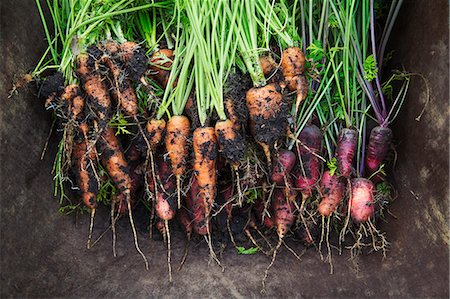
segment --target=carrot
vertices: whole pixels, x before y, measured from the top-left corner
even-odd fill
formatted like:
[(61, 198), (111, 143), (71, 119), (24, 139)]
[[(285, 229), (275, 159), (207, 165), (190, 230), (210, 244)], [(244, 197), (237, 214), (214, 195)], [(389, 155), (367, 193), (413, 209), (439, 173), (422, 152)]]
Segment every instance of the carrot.
[(278, 85), (273, 83), (262, 87), (254, 87), (247, 91), (246, 97), (246, 101), (249, 112), (250, 120), (250, 124), (254, 138), (263, 149), (269, 165), (271, 165), (271, 151), (274, 147), (276, 143), (285, 133), (287, 124), (286, 117), (286, 108)]
[(110, 176), (116, 187), (118, 191), (125, 194), (127, 201), (130, 200), (130, 196), (131, 180), (129, 173), (129, 169), (127, 161), (126, 161), (116, 136), (113, 129), (108, 126), (104, 131), (101, 137), (98, 147), (98, 151), (103, 165)]
[(188, 117), (175, 115), (168, 120), (166, 128), (166, 134), (165, 139), (166, 149), (171, 162), (172, 168), (172, 172), (176, 177), (177, 183), (178, 203), (178, 207), (182, 206), (181, 205), (181, 176), (185, 173), (186, 167), (186, 160), (188, 156), (188, 151), (187, 142), (190, 132), (190, 123)]
[(122, 68), (117, 60), (116, 55), (120, 48), (118, 44), (112, 41), (106, 43), (105, 47), (107, 51), (102, 55), (101, 61), (105, 63), (112, 77), (112, 93), (113, 97), (118, 103), (120, 107), (125, 113), (127, 115), (135, 118), (138, 112), (137, 97), (134, 89), (132, 85), (130, 80), (125, 76), (126, 72)]
[(239, 116), (236, 110), (236, 108), (233, 99), (232, 99), (228, 97), (224, 99), (224, 104), (227, 116), (229, 120), (233, 123), (233, 127), (235, 131), (239, 132), (241, 128), (241, 124)]
[(96, 153), (93, 151), (88, 152), (87, 136), (88, 134), (88, 125), (85, 123), (80, 123), (78, 127), (78, 134), (81, 141), (75, 141), (72, 150), (72, 156), (74, 164), (75, 164), (77, 183), (80, 190), (82, 199), (86, 207), (88, 207), (91, 211), (89, 232), (87, 244), (87, 248), (91, 249), (91, 241), (94, 221), (94, 217), (97, 206), (96, 200), (99, 189), (99, 185), (95, 173), (96, 157)]
[(173, 51), (169, 49), (160, 49), (159, 51), (155, 52), (152, 56), (150, 60), (150, 68), (154, 73), (153, 77), (162, 87), (166, 87), (169, 79), (170, 73), (170, 67), (172, 66), (172, 62), (174, 57)]
[(325, 171), (322, 176), (319, 190), (321, 201), (318, 207), (318, 211), (322, 216), (326, 217), (330, 217), (332, 213), (336, 211), (337, 206), (341, 203), (345, 189), (345, 185), (341, 179), (338, 175), (331, 175), (329, 171)]
[(217, 154), (217, 142), (215, 134), (215, 129), (211, 127), (205, 127), (201, 128), (198, 128), (194, 131), (193, 136), (194, 166), (193, 167), (199, 188), (198, 198), (204, 202), (205, 212), (206, 217), (209, 217), (216, 196), (217, 190), (216, 164)]
[(152, 151), (155, 151), (157, 146), (159, 145), (162, 140), (163, 140), (166, 126), (166, 123), (164, 119), (151, 119), (147, 122), (146, 129), (147, 138), (148, 140)]
[(296, 162), (296, 158), (295, 154), (291, 151), (287, 150), (280, 150), (277, 155), (276, 159), (274, 160), (271, 178), (273, 182), (283, 186), (288, 179), (290, 173), (294, 166)]
[(308, 198), (311, 194), (312, 190), (320, 178), (321, 166), (321, 162), (317, 155), (322, 151), (322, 134), (319, 128), (314, 125), (307, 125), (301, 132), (299, 138), (300, 143), (297, 146), (297, 150), (300, 162), (295, 177), (295, 186), (302, 191), (305, 198)]
[(352, 168), (353, 160), (357, 143), (357, 132), (352, 129), (345, 128), (340, 131), (336, 152), (336, 157), (338, 169), (340, 174), (345, 177), (349, 177), (352, 172)]
[(136, 43), (131, 41), (127, 41), (120, 45), (120, 50), (119, 55), (120, 59), (123, 63), (128, 76), (132, 81), (137, 82), (139, 81), (146, 85), (143, 75), (147, 71), (147, 67), (148, 59), (145, 53), (145, 49)]
[(162, 159), (160, 159), (157, 164), (158, 166), (158, 173), (161, 180), (162, 187), (158, 186), (160, 189), (156, 196), (156, 201), (155, 210), (158, 217), (163, 220), (166, 221), (172, 220), (175, 215), (176, 207), (176, 201), (173, 195), (175, 190), (175, 183), (171, 175), (170, 164)]
[(169, 275), (169, 282), (173, 281), (172, 280), (171, 259), (171, 240), (169, 228), (169, 221), (173, 219), (175, 215), (177, 207), (176, 200), (174, 196), (175, 186), (174, 178), (171, 174), (170, 164), (162, 159), (159, 159), (158, 164), (158, 173), (161, 180), (161, 184), (156, 187), (161, 189), (156, 194), (156, 199), (155, 210), (157, 215), (159, 219), (164, 221), (165, 232), (162, 235), (166, 237), (168, 249), (167, 254), (167, 259)]
[(86, 137), (88, 129), (88, 126), (85, 122), (79, 125), (80, 142), (75, 140), (72, 153), (75, 165), (77, 177), (77, 183), (80, 190), (82, 199), (85, 205), (90, 209), (96, 209), (97, 205), (96, 199), (98, 191), (98, 183), (94, 173), (95, 171), (95, 152), (91, 151), (88, 155), (87, 150), (87, 144)]
[(283, 239), (286, 235), (293, 223), (295, 218), (294, 211), (295, 211), (295, 207), (293, 203), (285, 198), (285, 195), (282, 190), (278, 189), (274, 191), (274, 198), (272, 203), (272, 207), (274, 212), (274, 219), (277, 229), (277, 233), (280, 239)]
[(374, 203), (375, 203), (373, 194), (374, 188), (373, 183), (369, 180), (362, 178), (356, 178), (351, 180), (351, 193), (349, 205), (350, 205), (350, 214), (353, 220), (357, 223), (361, 223), (366, 222), (374, 215), (375, 209)]
[[(386, 157), (391, 145), (392, 139), (393, 134), (391, 128), (376, 126), (378, 127), (373, 128), (370, 135), (365, 162), (367, 175), (371, 175), (379, 169), (381, 164)], [(376, 180), (380, 178), (375, 177)]]
[(277, 188), (274, 192), (274, 197), (272, 203), (272, 208), (274, 212), (274, 221), (276, 226), (278, 238), (278, 243), (273, 253), (272, 258), (270, 263), (265, 270), (265, 274), (262, 281), (263, 289), (265, 291), (265, 282), (268, 276), (268, 273), (275, 261), (276, 255), (278, 250), (281, 246), (284, 239), (287, 233), (294, 222), (295, 216), (294, 212), (295, 208), (294, 204), (289, 200), (286, 199), (283, 191)]
[(219, 147), (219, 151), (232, 166), (236, 169), (239, 165), (244, 156), (244, 152), (245, 148), (244, 141), (239, 131), (235, 131), (234, 124), (231, 120), (228, 119), (223, 121), (217, 121), (215, 127), (215, 132), (217, 139)]
[(297, 96), (296, 100), (295, 109), (296, 115), (300, 104), (306, 97), (308, 93), (308, 83), (306, 79), (303, 75), (305, 68), (305, 57), (303, 53), (300, 48), (296, 47), (289, 47), (283, 51), (281, 59), (281, 66), (283, 74), (289, 90), (297, 92)]
[(189, 192), (188, 198), (186, 201), (189, 210), (192, 211), (193, 217), (193, 227), (195, 232), (199, 235), (207, 235), (209, 230), (209, 223), (206, 216), (205, 212), (206, 212), (204, 201), (200, 198), (199, 193), (199, 187), (198, 182), (194, 174)]
[[(136, 248), (144, 260), (147, 271), (148, 269), (148, 263), (147, 259), (140, 249), (138, 243), (137, 234), (132, 215), (131, 208), (131, 179), (128, 164), (125, 158), (113, 129), (107, 126), (103, 131), (98, 144), (98, 151), (100, 154), (100, 158), (103, 165), (114, 183), (116, 188), (119, 192), (124, 194), (125, 202), (119, 202), (119, 206), (126, 203), (128, 211)], [(114, 208), (114, 204), (112, 204), (112, 211), (111, 215), (113, 220), (112, 226), (115, 226)], [(113, 249), (115, 254), (115, 245), (113, 242)], [(115, 233), (115, 228), (113, 228), (113, 229)]]
[(282, 81), (281, 74), (279, 71), (279, 67), (278, 65), (273, 58), (269, 55), (264, 55), (266, 56), (260, 56), (259, 60), (264, 76), (269, 79), (268, 80), (269, 83), (278, 83)]
[(104, 83), (99, 75), (94, 72), (91, 59), (87, 54), (80, 54), (77, 58), (77, 72), (80, 77), (82, 82), (83, 88), (88, 96), (88, 98), (93, 109), (97, 114), (99, 121), (100, 127), (102, 128), (106, 126), (110, 116), (111, 100), (107, 89)]

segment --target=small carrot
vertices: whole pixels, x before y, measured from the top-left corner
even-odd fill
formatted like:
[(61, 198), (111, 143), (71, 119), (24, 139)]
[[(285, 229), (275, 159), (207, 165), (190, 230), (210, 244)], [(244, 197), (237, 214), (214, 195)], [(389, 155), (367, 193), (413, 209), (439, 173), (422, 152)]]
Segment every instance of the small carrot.
[(240, 162), (244, 155), (245, 146), (244, 141), (239, 131), (235, 131), (234, 124), (231, 120), (227, 119), (222, 121), (217, 121), (215, 127), (215, 131), (219, 147), (219, 151), (227, 160), (231, 165), (235, 168), (239, 166)]
[(152, 56), (150, 60), (150, 68), (154, 73), (154, 78), (162, 87), (166, 87), (169, 79), (170, 73), (170, 67), (172, 66), (172, 62), (174, 57), (173, 51), (169, 49), (160, 49), (159, 51), (155, 52)]
[(352, 168), (353, 160), (357, 143), (357, 132), (352, 129), (345, 128), (340, 131), (337, 147), (335, 155), (336, 155), (337, 164), (338, 168), (340, 174), (345, 177), (349, 177), (352, 172)]
[(375, 202), (373, 194), (374, 190), (374, 184), (369, 180), (362, 178), (356, 178), (351, 180), (351, 195), (349, 204), (350, 206), (350, 214), (352, 218), (356, 223), (360, 223), (367, 222), (374, 215), (375, 209)]
[(271, 151), (274, 147), (276, 143), (285, 133), (287, 125), (286, 116), (286, 108), (278, 85), (273, 83), (262, 87), (254, 87), (247, 91), (246, 98), (247, 106), (249, 110), (250, 124), (254, 138), (263, 149), (270, 167), (271, 164)]
[(206, 217), (209, 216), (216, 197), (217, 189), (216, 163), (217, 155), (217, 142), (214, 128), (210, 127), (204, 127), (202, 128), (197, 128), (193, 134), (193, 149), (195, 158), (193, 167), (199, 188), (199, 192), (198, 194), (199, 200), (203, 200), (204, 204)]
[(297, 92), (297, 97), (295, 106), (295, 110), (296, 114), (297, 114), (300, 103), (305, 99), (308, 93), (308, 83), (306, 79), (303, 75), (305, 68), (305, 62), (306, 60), (304, 55), (300, 48), (296, 47), (289, 47), (283, 51), (281, 61), (281, 66), (283, 74), (289, 90)]
[[(376, 172), (380, 167), (381, 164), (386, 157), (391, 145), (392, 139), (393, 134), (391, 129), (386, 127), (376, 126), (378, 127), (373, 128), (370, 135), (365, 161), (366, 171), (369, 176)], [(380, 179), (376, 177), (375, 179)]]
[(300, 143), (297, 146), (297, 152), (300, 162), (295, 177), (295, 185), (302, 193), (305, 199), (311, 195), (313, 189), (320, 178), (321, 168), (321, 161), (318, 156), (322, 150), (322, 140), (323, 138), (321, 130), (315, 125), (307, 125), (301, 132), (299, 138)]
[(81, 79), (83, 86), (83, 88), (88, 96), (90, 102), (89, 102), (93, 109), (97, 114), (101, 128), (106, 126), (110, 116), (111, 100), (107, 89), (104, 83), (101, 78), (92, 68), (90, 58), (87, 54), (80, 54), (77, 58), (77, 72)]
[(325, 171), (323, 174), (321, 179), (319, 193), (320, 193), (321, 201), (318, 207), (318, 211), (322, 216), (326, 217), (330, 217), (332, 213), (336, 211), (337, 206), (340, 204), (343, 199), (345, 189), (345, 185), (341, 179), (338, 175), (331, 175), (329, 171)]
[(178, 207), (182, 206), (181, 205), (181, 184), (182, 176), (185, 172), (186, 168), (186, 161), (188, 156), (188, 152), (187, 141), (189, 137), (190, 131), (190, 123), (188, 118), (184, 116), (180, 116), (174, 115), (168, 120), (166, 128), (166, 134), (165, 139), (166, 149), (171, 162), (172, 168), (172, 173), (176, 176), (177, 184), (178, 203)]
[[(97, 149), (100, 154), (100, 158), (103, 165), (114, 183), (116, 188), (119, 192), (124, 194), (125, 202), (119, 202), (119, 206), (123, 204), (127, 205), (128, 212), (133, 233), (136, 249), (140, 254), (144, 260), (146, 268), (148, 270), (148, 263), (147, 259), (139, 247), (137, 238), (137, 234), (132, 215), (131, 206), (131, 180), (129, 167), (113, 129), (107, 126), (103, 131), (100, 139), (97, 145), (98, 149)], [(115, 226), (114, 205), (112, 205), (112, 226)], [(113, 249), (115, 254), (115, 245), (113, 242)], [(115, 228), (113, 228), (113, 232), (115, 232)]]

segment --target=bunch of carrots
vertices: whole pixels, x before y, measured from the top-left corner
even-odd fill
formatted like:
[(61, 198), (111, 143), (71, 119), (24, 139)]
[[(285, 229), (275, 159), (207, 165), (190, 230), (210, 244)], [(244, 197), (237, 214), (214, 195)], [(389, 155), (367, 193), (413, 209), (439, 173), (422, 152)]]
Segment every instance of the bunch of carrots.
[[(172, 280), (170, 249), (170, 229), (176, 221), (187, 235), (186, 250), (180, 268), (185, 262), (191, 238), (204, 239), (214, 260), (223, 268), (216, 251), (228, 244), (245, 253), (248, 247), (273, 257), (263, 278), (263, 287), (279, 249), (282, 245), (299, 257), (286, 243), (287, 239), (298, 240), (317, 249), (332, 271), (331, 248), (350, 249), (353, 256), (365, 249), (386, 252), (389, 244), (378, 225), (388, 203), (395, 198), (395, 190), (389, 180), (393, 162), (393, 133), (389, 127), (404, 103), (410, 80), (410, 73), (396, 71), (382, 83), (382, 71), (392, 53), (385, 53), (386, 44), (402, 3), (397, 0), (386, 6), (375, 0), (277, 1), (213, 0), (201, 1), (53, 0), (43, 5), (37, 0), (49, 46), (36, 67), (28, 76), (38, 83), (40, 96), (55, 116), (57, 130), (61, 137), (55, 162), (55, 195), (59, 195), (62, 210), (79, 208), (90, 210), (91, 220), (87, 248), (93, 247), (96, 209), (110, 208), (114, 256), (117, 221), (127, 215), (132, 229), (136, 248), (148, 266), (147, 258), (139, 246), (134, 214), (137, 209), (145, 209), (149, 222), (149, 232), (161, 234), (168, 245), (169, 280)], [(79, 197), (84, 205), (76, 204)]]

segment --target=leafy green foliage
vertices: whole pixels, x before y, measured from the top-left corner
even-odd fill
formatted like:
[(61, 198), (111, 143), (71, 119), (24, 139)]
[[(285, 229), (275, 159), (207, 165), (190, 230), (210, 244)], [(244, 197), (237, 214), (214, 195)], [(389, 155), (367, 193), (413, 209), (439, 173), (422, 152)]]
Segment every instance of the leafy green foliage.
[(83, 214), (83, 213), (88, 211), (88, 208), (80, 203), (76, 205), (70, 204), (68, 204), (64, 206), (61, 206), (58, 210), (59, 213), (66, 215), (73, 214), (71, 213)]
[(366, 80), (371, 81), (376, 78), (378, 72), (378, 68), (375, 61), (373, 54), (372, 54), (368, 56), (367, 56), (364, 62), (364, 70), (365, 74), (364, 76)]
[(262, 196), (262, 192), (260, 189), (252, 188), (245, 192), (246, 202), (249, 204), (254, 204), (256, 199), (261, 198)]
[(386, 198), (390, 196), (393, 190), (393, 188), (386, 182), (382, 182), (376, 185), (376, 187), (377, 193), (381, 196)]
[(330, 175), (333, 176), (336, 172), (337, 174), (337, 161), (335, 157), (334, 157), (328, 161), (327, 162), (327, 166), (329, 170)]
[(131, 125), (129, 123), (128, 121), (127, 121), (122, 113), (118, 113), (112, 117), (109, 123), (109, 126), (116, 129), (116, 131), (115, 135), (129, 134), (133, 134), (126, 128)]
[(244, 247), (236, 247), (237, 251), (238, 249), (238, 254), (245, 255), (251, 255), (256, 253), (261, 249), (258, 247), (252, 247), (247, 249)]

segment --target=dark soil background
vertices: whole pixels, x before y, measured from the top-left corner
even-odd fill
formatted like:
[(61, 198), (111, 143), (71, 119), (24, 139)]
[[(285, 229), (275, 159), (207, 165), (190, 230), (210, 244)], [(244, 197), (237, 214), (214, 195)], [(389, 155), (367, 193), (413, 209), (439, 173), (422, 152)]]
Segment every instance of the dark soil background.
[[(208, 267), (208, 253), (205, 243), (192, 248), (182, 272), (174, 272), (174, 283), (170, 286), (167, 281), (166, 249), (162, 242), (149, 240), (148, 235), (140, 234), (141, 247), (149, 258), (150, 271), (146, 272), (141, 258), (134, 249), (131, 231), (126, 222), (118, 232), (118, 257), (113, 259), (109, 233), (90, 252), (85, 249), (88, 226), (88, 215), (77, 218), (58, 214), (58, 200), (53, 195), (51, 170), (57, 142), (55, 135), (51, 137), (48, 152), (42, 161), (40, 156), (51, 125), (51, 118), (35, 95), (34, 88), (23, 89), (11, 99), (6, 98), (16, 75), (30, 71), (45, 49), (44, 33), (34, 1), (2, 0), (0, 15), (0, 188), (1, 230), (0, 297), (160, 297), (164, 295), (178, 297), (260, 297), (262, 275), (270, 259), (262, 255), (246, 256), (236, 254), (234, 250), (224, 251), (223, 262), (226, 267), (224, 274), (213, 262)], [(317, 253), (310, 249), (299, 262), (286, 250), (281, 251), (271, 271), (268, 282), (268, 297), (449, 297), (448, 157), (449, 101), (448, 74), (448, 1), (407, 0), (404, 5), (392, 36), (390, 48), (395, 49), (392, 67), (400, 67), (400, 61), (406, 70), (421, 73), (428, 79), (431, 90), (431, 99), (420, 121), (415, 121), (426, 101), (425, 85), (418, 76), (413, 79), (406, 106), (393, 128), (399, 157), (395, 173), (399, 196), (389, 209), (396, 218), (389, 216), (383, 226), (392, 245), (385, 260), (380, 253), (361, 256), (350, 262), (348, 255), (334, 255), (334, 274), (330, 276), (328, 265), (321, 262)], [(183, 253), (184, 239), (179, 231), (173, 238), (173, 264), (175, 268)], [(108, 220), (100, 215), (96, 220), (96, 235), (100, 234), (108, 225)], [(303, 248), (294, 244), (293, 248), (299, 253)]]

